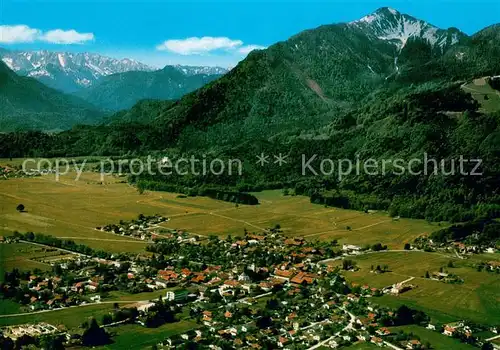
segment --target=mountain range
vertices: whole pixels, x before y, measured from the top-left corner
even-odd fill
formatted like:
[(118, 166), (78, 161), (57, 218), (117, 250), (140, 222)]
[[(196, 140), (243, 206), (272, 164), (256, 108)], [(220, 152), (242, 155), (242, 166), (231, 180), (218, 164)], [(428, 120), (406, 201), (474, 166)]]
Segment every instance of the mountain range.
[(0, 59), (11, 69), (19, 75), (35, 78), (46, 85), (64, 92), (71, 93), (92, 86), (101, 78), (112, 74), (130, 71), (151, 71), (155, 69), (132, 59), (122, 59), (120, 60), (92, 53), (77, 53), (42, 51), (9, 51), (4, 49), (0, 49)]
[(306, 130), (316, 130), (330, 123), (345, 112), (359, 107), (366, 98), (380, 89), (387, 90), (402, 86), (440, 80), (455, 81), (500, 73), (500, 62), (496, 59), (500, 46), (494, 39), (498, 28), (494, 27), (486, 29), (470, 37), (455, 28), (441, 29), (423, 21), (388, 8), (382, 8), (358, 21), (323, 26), (297, 34), (288, 40), (271, 46), (266, 50), (254, 51), (235, 68), (218, 80), (184, 97), (176, 104), (156, 115), (156, 122), (168, 142), (185, 138), (192, 147), (194, 138), (206, 141), (198, 146), (210, 148), (215, 143), (230, 145), (246, 140), (281, 138), (302, 133)]
[(131, 107), (142, 99), (156, 99), (167, 100), (176, 99), (199, 88), (227, 72), (224, 68), (196, 66), (167, 66), (163, 69), (156, 70), (143, 64), (129, 59), (119, 60), (94, 54), (84, 53), (77, 54), (45, 51), (22, 52), (0, 49), (0, 62), (3, 79), (0, 88), (0, 100), (4, 103), (0, 108), (0, 131), (9, 131), (21, 129), (64, 130), (81, 123), (93, 124), (103, 122), (106, 114)]
[[(484, 75), (498, 74), (500, 63), (492, 58), (499, 53), (498, 26), (492, 26), (470, 37), (456, 28), (443, 29), (390, 8), (382, 8), (354, 22), (326, 25), (300, 33), (265, 50), (254, 51), (236, 67), (228, 72), (222, 68), (178, 66), (168, 66), (158, 71), (132, 60), (117, 60), (94, 54), (72, 54), (68, 53), (0, 51), (3, 61), (18, 73), (33, 76), (51, 86), (64, 85), (76, 95), (101, 109), (113, 111), (131, 107), (141, 99), (171, 100), (180, 99), (177, 103), (166, 102), (165, 106), (158, 107), (161, 103), (148, 104), (151, 115), (144, 119), (154, 121), (169, 142), (179, 139), (199, 137), (207, 141), (228, 144), (254, 138), (284, 137), (308, 130), (316, 130), (331, 123), (338, 115), (357, 107), (376, 90), (393, 88), (398, 85), (421, 83), (438, 80), (454, 81)], [(139, 120), (132, 109), (127, 115), (132, 120)], [(143, 104), (139, 109), (144, 117), (145, 110)], [(208, 132), (218, 137), (205, 137)]]
[[(226, 74), (176, 101), (139, 103), (138, 107), (111, 117), (115, 125), (120, 116), (126, 116), (126, 121), (140, 122), (144, 119), (149, 125), (144, 134), (155, 133), (154, 137), (141, 139), (133, 144), (146, 149), (156, 149), (175, 146), (188, 148), (217, 149), (249, 142), (309, 138), (330, 138), (329, 133), (340, 125), (357, 125), (365, 127), (374, 121), (366, 122), (352, 115), (377, 99), (387, 99), (409, 89), (415, 90), (461, 82), (474, 78), (500, 74), (499, 25), (492, 26), (470, 36), (455, 28), (443, 29), (390, 8), (383, 8), (354, 22), (326, 25), (302, 32), (285, 41), (277, 43), (264, 50), (256, 50)], [(194, 89), (196, 84), (204, 84), (212, 79), (199, 74), (199, 69), (189, 70), (184, 67), (167, 67), (155, 72), (128, 72), (108, 76), (91, 88), (78, 93), (95, 104), (108, 109), (120, 109), (121, 99), (126, 107), (138, 99), (150, 97), (172, 99), (186, 92), (184, 84)], [(183, 91), (173, 91), (172, 84)], [(186, 83), (192, 79), (197, 83), (193, 85)]]
[(350, 26), (359, 28), (368, 35), (393, 43), (400, 49), (404, 48), (408, 41), (413, 38), (418, 38), (427, 40), (432, 46), (436, 46), (444, 50), (458, 43), (467, 36), (458, 29), (452, 28), (445, 30), (439, 28), (422, 20), (401, 13), (391, 8), (379, 8), (379, 10), (356, 21), (349, 23)]
[(167, 66), (163, 69), (149, 72), (139, 71), (133, 71), (109, 75), (102, 78), (93, 86), (82, 90), (76, 93), (76, 95), (102, 109), (114, 111), (130, 108), (140, 100), (147, 99), (170, 100), (179, 99), (184, 95), (191, 92), (220, 77), (227, 71), (223, 68), (211, 67)]

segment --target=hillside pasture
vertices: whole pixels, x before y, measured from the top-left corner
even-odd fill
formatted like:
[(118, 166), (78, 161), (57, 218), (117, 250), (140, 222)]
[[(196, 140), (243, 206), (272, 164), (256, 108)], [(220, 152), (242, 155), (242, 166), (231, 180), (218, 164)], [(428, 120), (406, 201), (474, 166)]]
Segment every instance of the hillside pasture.
[(462, 86), (462, 89), (466, 92), (471, 94), (473, 98), (477, 100), (481, 107), (481, 111), (486, 112), (493, 112), (500, 111), (500, 92), (492, 88), (487, 82), (487, 78), (478, 78)]
[[(414, 307), (435, 315), (439, 320), (448, 321), (460, 319), (470, 319), (477, 322), (494, 324), (500, 322), (500, 276), (494, 273), (480, 272), (473, 268), (474, 260), (461, 260), (452, 255), (448, 256), (437, 253), (415, 252), (388, 252), (374, 253), (352, 258), (360, 269), (355, 272), (345, 272), (347, 281), (379, 288), (403, 281), (411, 277), (416, 277), (410, 283), (417, 287), (398, 296), (386, 295), (380, 298), (373, 299), (374, 302), (393, 307), (403, 304)], [(464, 284), (451, 284), (423, 278), (428, 270), (430, 274), (438, 271), (441, 267), (450, 273), (457, 275), (464, 280)], [(374, 267), (388, 265), (390, 271), (382, 274), (370, 273), (372, 264)], [(454, 267), (446, 267), (451, 260)]]
[(396, 333), (402, 331), (408, 334), (412, 333), (413, 334), (420, 338), (421, 343), (425, 344), (427, 342), (431, 343), (432, 349), (439, 350), (447, 350), (451, 349), (456, 350), (471, 350), (476, 349), (474, 346), (462, 343), (457, 339), (451, 338), (439, 333), (440, 332), (429, 330), (419, 326), (413, 325), (408, 326), (396, 327), (391, 327), (391, 332)]

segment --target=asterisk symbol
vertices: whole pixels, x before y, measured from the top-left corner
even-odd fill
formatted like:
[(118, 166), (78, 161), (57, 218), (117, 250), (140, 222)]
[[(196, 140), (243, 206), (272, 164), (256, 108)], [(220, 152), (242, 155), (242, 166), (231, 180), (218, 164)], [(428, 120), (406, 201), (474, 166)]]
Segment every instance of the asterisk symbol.
[(287, 163), (288, 162), (284, 159), (288, 158), (288, 156), (284, 155), (281, 153), (280, 152), (279, 156), (274, 155), (275, 160), (274, 163), (279, 165), (281, 167), (282, 165)]
[(256, 156), (258, 159), (256, 163), (262, 165), (260, 166), (264, 166), (265, 164), (269, 163), (269, 159), (268, 161), (269, 156), (268, 156), (263, 153), (260, 154), (262, 155), (258, 155)]

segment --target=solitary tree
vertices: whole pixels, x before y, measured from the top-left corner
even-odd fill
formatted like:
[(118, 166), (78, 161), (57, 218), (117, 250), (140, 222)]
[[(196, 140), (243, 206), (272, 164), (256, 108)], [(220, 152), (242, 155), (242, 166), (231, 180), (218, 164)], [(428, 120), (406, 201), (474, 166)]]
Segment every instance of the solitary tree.
[(88, 328), (83, 332), (82, 339), (82, 344), (89, 347), (103, 345), (110, 343), (110, 337), (104, 329), (99, 326), (96, 320), (92, 318), (89, 323)]
[(25, 206), (23, 204), (19, 204), (16, 209), (18, 212), (23, 212), (25, 210)]

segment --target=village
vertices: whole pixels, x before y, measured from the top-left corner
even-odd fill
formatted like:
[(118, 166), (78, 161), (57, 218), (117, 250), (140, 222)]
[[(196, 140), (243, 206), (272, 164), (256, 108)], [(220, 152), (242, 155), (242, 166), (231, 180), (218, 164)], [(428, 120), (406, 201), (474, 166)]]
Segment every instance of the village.
[[(86, 249), (87, 254), (74, 254), (72, 258), (51, 259), (52, 271), (24, 273), (15, 270), (7, 274), (1, 289), (3, 296), (19, 303), (28, 311), (35, 312), (113, 302), (113, 292), (120, 291), (132, 295), (141, 293), (160, 292), (159, 297), (135, 302), (100, 320), (102, 328), (125, 323), (137, 323), (144, 327), (156, 327), (165, 323), (176, 323), (183, 317), (195, 321), (197, 325), (192, 331), (167, 338), (157, 346), (168, 348), (177, 348), (188, 342), (219, 348), (289, 348), (306, 349), (320, 347), (337, 348), (361, 341), (399, 349), (430, 349), (431, 345), (410, 334), (390, 332), (390, 326), (415, 324), (471, 344), (482, 345), (482, 340), (473, 335), (485, 327), (463, 323), (432, 325), (426, 314), (403, 306), (395, 310), (384, 308), (372, 303), (371, 299), (387, 293), (397, 295), (418, 287), (409, 283), (412, 279), (381, 289), (346, 282), (339, 267), (334, 267), (326, 262), (363, 254), (368, 249), (350, 245), (338, 246), (337, 241), (312, 243), (300, 237), (288, 238), (283, 235), (278, 225), (258, 234), (245, 231), (242, 236), (225, 238), (192, 236), (180, 230), (170, 230), (166, 236), (157, 224), (169, 220), (165, 217), (140, 215), (137, 220), (106, 226), (102, 230), (116, 234), (130, 235), (150, 242), (146, 249), (148, 255), (132, 256), (128, 254), (106, 255)], [(3, 336), (16, 340), (24, 330), (32, 337), (38, 336), (33, 324), (3, 330)], [(37, 242), (39, 236), (21, 235), (20, 239)], [(376, 268), (373, 273), (383, 273), (388, 267)], [(56, 325), (42, 329), (60, 329)], [(368, 250), (379, 249), (379, 243)], [(345, 266), (345, 271), (355, 267)], [(44, 241), (53, 242), (43, 236)]]
[(473, 238), (478, 235), (474, 235), (467, 240), (458, 241), (451, 239), (444, 242), (435, 241), (430, 237), (425, 236), (419, 237), (414, 241), (413, 248), (425, 251), (432, 251), (447, 252), (455, 254), (459, 259), (464, 259), (475, 254), (482, 254), (480, 253), (493, 254), (499, 250), (500, 250), (500, 246), (496, 245), (495, 241), (486, 243), (477, 241)]
[[(138, 219), (130, 222), (126, 222), (122, 220), (119, 224), (110, 224), (103, 227), (96, 227), (96, 230), (112, 233), (123, 236), (130, 236), (139, 239), (144, 240), (148, 240), (155, 239), (158, 233), (154, 232), (160, 232), (166, 231), (158, 225), (169, 220), (161, 215), (149, 216), (145, 216), (141, 214)], [(157, 230), (153, 232), (152, 230)]]

